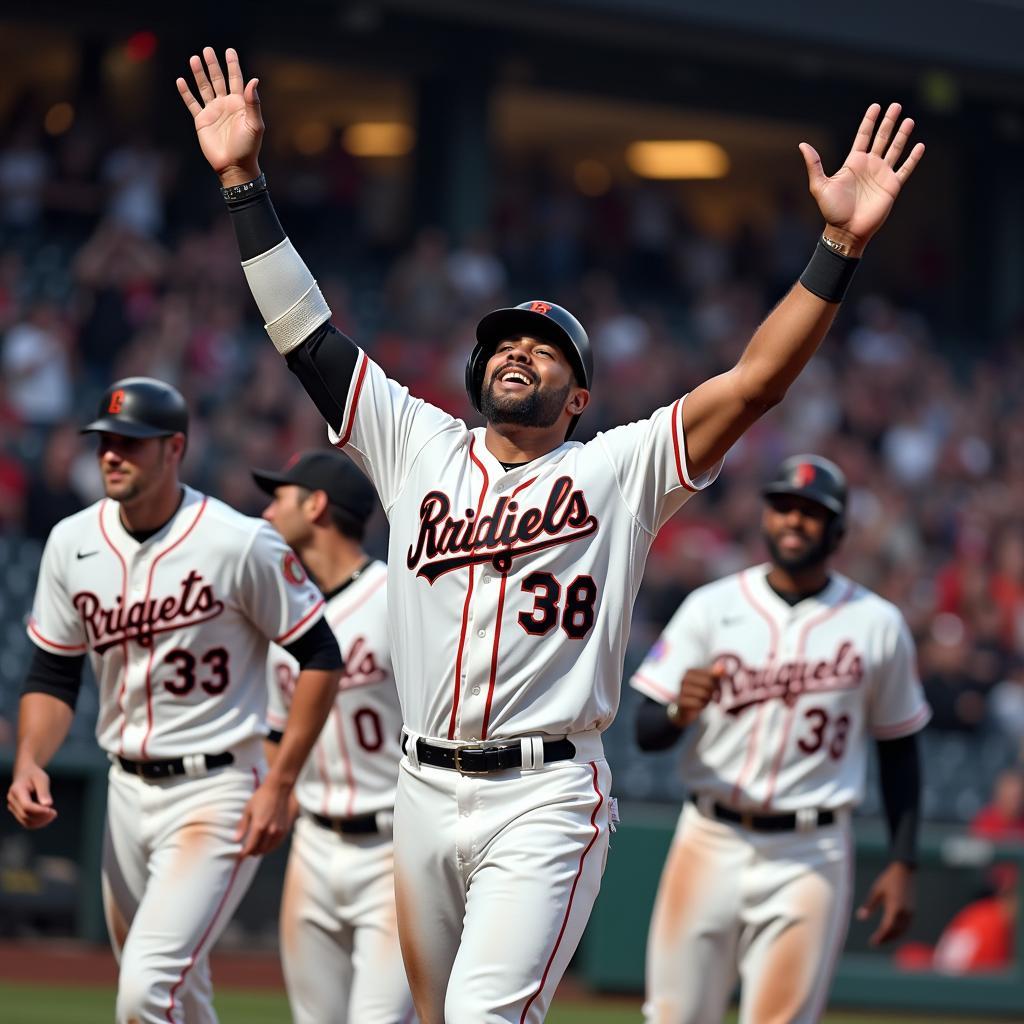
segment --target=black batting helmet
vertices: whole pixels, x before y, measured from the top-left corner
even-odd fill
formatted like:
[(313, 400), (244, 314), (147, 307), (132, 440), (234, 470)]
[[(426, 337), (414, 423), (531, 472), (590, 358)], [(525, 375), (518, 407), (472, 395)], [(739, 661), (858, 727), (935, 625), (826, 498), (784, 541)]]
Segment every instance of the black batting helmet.
[[(466, 365), (466, 388), (474, 408), (481, 412), (481, 395), (486, 364), (500, 342), (509, 338), (523, 335), (542, 339), (557, 345), (565, 355), (573, 369), (578, 385), (590, 391), (593, 379), (593, 355), (587, 334), (580, 322), (567, 310), (556, 304), (541, 300), (531, 300), (512, 307), (495, 310), (484, 316), (476, 328), (477, 342)], [(571, 421), (566, 437), (571, 436), (579, 416)]]
[(152, 438), (169, 436), (176, 433), (188, 434), (188, 410), (183, 396), (172, 386), (152, 378), (132, 377), (119, 380), (110, 386), (99, 403), (96, 419), (80, 429), (80, 433), (103, 432), (136, 438)]
[(788, 458), (782, 462), (771, 481), (762, 488), (762, 495), (766, 498), (776, 495), (792, 495), (802, 497), (823, 507), (834, 515), (828, 527), (832, 550), (837, 546), (846, 528), (847, 482), (842, 470), (833, 462), (823, 457), (811, 454), (799, 454)]

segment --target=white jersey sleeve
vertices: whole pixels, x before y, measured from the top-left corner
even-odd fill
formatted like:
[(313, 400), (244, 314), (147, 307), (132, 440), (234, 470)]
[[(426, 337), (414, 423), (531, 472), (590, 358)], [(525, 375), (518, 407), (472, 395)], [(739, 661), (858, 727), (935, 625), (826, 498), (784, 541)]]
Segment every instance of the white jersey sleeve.
[(624, 502), (642, 527), (653, 535), (682, 506), (692, 493), (702, 490), (715, 481), (721, 469), (722, 461), (695, 479), (691, 479), (686, 464), (682, 410), (686, 397), (657, 410), (650, 418), (638, 421), (598, 434), (596, 441), (602, 446), (613, 466)]
[(309, 579), (298, 558), (278, 533), (268, 524), (262, 524), (255, 533), (247, 554), (241, 560), (238, 570), (238, 592), (241, 606), (254, 625), (265, 637), (283, 646), (300, 638), (323, 614), (324, 600), (322, 594)]
[(72, 540), (67, 530), (59, 524), (51, 532), (44, 549), (32, 609), (27, 628), (30, 639), (43, 650), (59, 655), (72, 656), (86, 653), (88, 648), (84, 622), (73, 601), (67, 586), (64, 571), (68, 558), (73, 556), (68, 546)]
[(915, 647), (908, 626), (900, 613), (894, 608), (888, 628), (880, 632), (879, 641), (884, 647), (879, 657), (879, 670), (868, 708), (868, 726), (875, 739), (895, 739), (915, 733), (926, 725), (931, 716), (917, 672)]
[(299, 672), (298, 662), (282, 648), (276, 645), (271, 645), (268, 651), (267, 666), (267, 687), (268, 691), (267, 712), (267, 725), (269, 730), (283, 733), (287, 722), (288, 712)]
[(360, 350), (349, 388), (341, 431), (328, 427), (329, 438), (332, 444), (345, 450), (364, 471), (374, 484), (385, 510), (389, 510), (406, 480), (409, 469), (425, 445), (440, 432), (448, 429), (465, 430), (465, 425), (447, 413), (411, 395), (408, 388), (388, 378), (380, 366)]
[(706, 604), (700, 600), (700, 590), (690, 594), (678, 608), (630, 681), (631, 687), (665, 706), (677, 699), (683, 677), (688, 669), (709, 667), (711, 655), (709, 643), (711, 634), (706, 623)]

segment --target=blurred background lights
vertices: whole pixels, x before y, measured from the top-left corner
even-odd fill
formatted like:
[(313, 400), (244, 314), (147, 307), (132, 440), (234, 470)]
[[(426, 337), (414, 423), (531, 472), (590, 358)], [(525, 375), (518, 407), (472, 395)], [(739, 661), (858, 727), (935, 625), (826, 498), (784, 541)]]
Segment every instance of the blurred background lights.
[(351, 125), (345, 130), (342, 141), (344, 148), (351, 154), (358, 157), (398, 157), (406, 155), (412, 148), (414, 140), (412, 129), (406, 124), (398, 122), (362, 122)]
[(626, 151), (626, 161), (633, 173), (641, 177), (655, 179), (716, 179), (725, 177), (729, 173), (730, 163), (728, 155), (721, 146), (713, 142), (702, 140), (653, 140), (633, 142)]

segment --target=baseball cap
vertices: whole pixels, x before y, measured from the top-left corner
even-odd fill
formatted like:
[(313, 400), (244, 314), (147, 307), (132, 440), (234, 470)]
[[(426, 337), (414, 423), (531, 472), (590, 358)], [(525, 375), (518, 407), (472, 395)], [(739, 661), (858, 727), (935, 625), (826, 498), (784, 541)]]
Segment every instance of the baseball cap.
[(253, 479), (261, 490), (273, 496), (276, 487), (284, 485), (296, 485), (307, 489), (324, 491), (330, 504), (348, 513), (361, 524), (368, 519), (377, 505), (376, 493), (366, 476), (342, 453), (331, 450), (315, 450), (293, 456), (281, 471), (252, 470)]

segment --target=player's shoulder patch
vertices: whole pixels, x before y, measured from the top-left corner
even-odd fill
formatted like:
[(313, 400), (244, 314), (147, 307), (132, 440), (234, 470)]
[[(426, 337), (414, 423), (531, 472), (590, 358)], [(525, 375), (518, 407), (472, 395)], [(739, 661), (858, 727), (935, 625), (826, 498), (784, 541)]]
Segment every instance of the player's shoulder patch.
[(657, 663), (665, 656), (669, 649), (669, 645), (662, 635), (654, 644), (649, 651), (645, 660), (650, 663)]
[(301, 562), (293, 551), (289, 550), (283, 555), (282, 562), (282, 571), (286, 581), (294, 586), (301, 586), (305, 584), (307, 579), (307, 575)]

